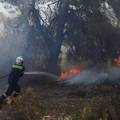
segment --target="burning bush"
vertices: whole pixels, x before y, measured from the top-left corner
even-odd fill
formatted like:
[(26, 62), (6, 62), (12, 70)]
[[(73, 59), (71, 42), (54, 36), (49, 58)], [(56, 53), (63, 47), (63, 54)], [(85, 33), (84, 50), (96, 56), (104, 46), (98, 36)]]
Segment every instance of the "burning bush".
[(80, 68), (76, 66), (72, 66), (68, 71), (66, 70), (67, 71), (62, 71), (59, 79), (62, 80), (64, 80), (68, 78), (69, 77), (74, 76), (80, 73), (81, 69)]
[(117, 56), (114, 60), (116, 66), (119, 67), (120, 67), (120, 56)]

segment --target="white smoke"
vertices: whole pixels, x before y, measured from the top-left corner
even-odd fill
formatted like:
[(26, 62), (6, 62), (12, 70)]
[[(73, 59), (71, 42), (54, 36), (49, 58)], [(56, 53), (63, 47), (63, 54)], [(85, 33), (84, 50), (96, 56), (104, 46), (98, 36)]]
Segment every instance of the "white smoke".
[(0, 37), (4, 37), (5, 35), (5, 27), (3, 22), (0, 22)]
[[(22, 18), (23, 18), (22, 13), (18, 6), (13, 5), (10, 3), (2, 1), (0, 1), (0, 58), (1, 62), (0, 63), (0, 67), (3, 71), (9, 68), (11, 63), (14, 63), (15, 58), (23, 53), (26, 43), (26, 37), (27, 39), (26, 30), (27, 29), (25, 23)], [(3, 67), (4, 65), (4, 69)]]
[(81, 71), (81, 73), (75, 76), (69, 77), (65, 82), (66, 84), (71, 85), (86, 84), (90, 84), (101, 83), (105, 81), (109, 81), (107, 82), (111, 81), (114, 82), (118, 82), (120, 78), (120, 68), (114, 67), (113, 67), (107, 72), (102, 72), (104, 71), (98, 72), (94, 70), (87, 70)]
[(0, 20), (4, 20), (4, 21), (9, 19), (13, 19), (21, 15), (21, 12), (18, 7), (9, 3), (5, 2), (0, 2)]
[(113, 7), (109, 5), (108, 2), (105, 1), (101, 3), (100, 12), (103, 13), (111, 24), (116, 27), (117, 26), (118, 26), (119, 19), (117, 17), (113, 8), (111, 8)]
[(120, 79), (120, 68), (118, 67), (112, 67), (108, 74), (109, 75), (109, 79), (113, 81), (119, 81)]
[(0, 1), (0, 37), (5, 37), (7, 31), (5, 29), (5, 24), (11, 20), (13, 20), (22, 14), (21, 13), (21, 12), (18, 7), (9, 3)]

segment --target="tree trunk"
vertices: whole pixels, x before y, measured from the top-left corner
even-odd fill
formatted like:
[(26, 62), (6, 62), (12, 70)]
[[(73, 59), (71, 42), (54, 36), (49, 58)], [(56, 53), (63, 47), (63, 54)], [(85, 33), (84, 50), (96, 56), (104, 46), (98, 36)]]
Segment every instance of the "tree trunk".
[(59, 10), (58, 23), (56, 31), (56, 34), (54, 47), (51, 51), (51, 55), (49, 61), (49, 72), (56, 73), (57, 73), (57, 65), (60, 52), (63, 40), (64, 40), (64, 35), (63, 30), (64, 32), (64, 26), (66, 22), (67, 18), (68, 11), (69, 1), (70, 0), (62, 0), (59, 7)]

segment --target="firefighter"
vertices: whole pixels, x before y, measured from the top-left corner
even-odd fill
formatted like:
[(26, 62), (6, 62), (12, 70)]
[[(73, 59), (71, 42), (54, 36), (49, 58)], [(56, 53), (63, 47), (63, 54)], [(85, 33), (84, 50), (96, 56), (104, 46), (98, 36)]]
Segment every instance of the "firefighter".
[(13, 94), (14, 98), (15, 97), (19, 95), (21, 90), (20, 91), (20, 87), (18, 83), (20, 78), (24, 75), (24, 69), (25, 71), (24, 65), (24, 61), (22, 57), (20, 56), (16, 58), (16, 63), (12, 65), (11, 71), (8, 78), (8, 88), (4, 94), (0, 96), (0, 103), (2, 103), (5, 99)]

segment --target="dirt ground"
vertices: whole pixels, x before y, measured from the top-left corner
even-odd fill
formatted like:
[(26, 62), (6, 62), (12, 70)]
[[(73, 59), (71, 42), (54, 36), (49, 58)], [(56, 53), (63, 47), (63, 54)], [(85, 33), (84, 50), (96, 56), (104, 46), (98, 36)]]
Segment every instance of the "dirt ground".
[(86, 85), (67, 86), (63, 84), (59, 84), (55, 81), (47, 80), (49, 79), (44, 79), (41, 81), (37, 78), (33, 80), (35, 81), (33, 82), (37, 84), (32, 84), (32, 82), (23, 87), (23, 91), (21, 97), (15, 98), (12, 103), (12, 104), (4, 106), (0, 113), (1, 120), (120, 120), (120, 95), (119, 93), (120, 89), (120, 85), (116, 84), (112, 85), (113, 84), (105, 85), (101, 84), (101, 85)]

